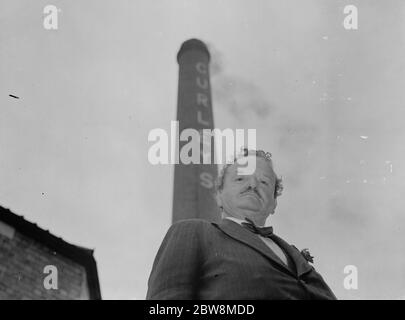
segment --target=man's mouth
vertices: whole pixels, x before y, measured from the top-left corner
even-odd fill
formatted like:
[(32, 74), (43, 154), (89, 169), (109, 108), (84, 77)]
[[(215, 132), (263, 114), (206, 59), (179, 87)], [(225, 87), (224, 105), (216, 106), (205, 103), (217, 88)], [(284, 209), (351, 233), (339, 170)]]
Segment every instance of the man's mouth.
[(261, 197), (256, 193), (251, 191), (247, 191), (247, 192), (242, 193), (242, 196), (249, 195), (254, 196), (260, 200), (261, 200)]

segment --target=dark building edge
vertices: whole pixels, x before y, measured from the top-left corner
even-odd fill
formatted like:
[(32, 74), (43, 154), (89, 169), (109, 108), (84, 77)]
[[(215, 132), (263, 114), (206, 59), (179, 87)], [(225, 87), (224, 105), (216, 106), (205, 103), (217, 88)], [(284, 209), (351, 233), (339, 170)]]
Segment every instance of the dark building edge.
[(54, 236), (48, 231), (41, 228), (35, 224), (25, 220), (23, 216), (20, 216), (12, 212), (8, 209), (0, 206), (0, 220), (13, 227), (19, 232), (45, 245), (54, 251), (85, 267), (87, 280), (89, 289), (90, 300), (101, 300), (101, 293), (96, 262), (93, 255), (94, 250), (69, 244), (61, 238)]

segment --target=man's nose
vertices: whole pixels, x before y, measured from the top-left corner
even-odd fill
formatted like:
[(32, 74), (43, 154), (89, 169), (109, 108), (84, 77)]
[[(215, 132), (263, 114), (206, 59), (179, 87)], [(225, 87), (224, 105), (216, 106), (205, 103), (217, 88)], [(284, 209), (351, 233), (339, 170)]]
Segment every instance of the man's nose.
[(248, 179), (249, 185), (249, 186), (253, 189), (257, 188), (258, 182), (255, 176), (250, 176), (249, 181)]

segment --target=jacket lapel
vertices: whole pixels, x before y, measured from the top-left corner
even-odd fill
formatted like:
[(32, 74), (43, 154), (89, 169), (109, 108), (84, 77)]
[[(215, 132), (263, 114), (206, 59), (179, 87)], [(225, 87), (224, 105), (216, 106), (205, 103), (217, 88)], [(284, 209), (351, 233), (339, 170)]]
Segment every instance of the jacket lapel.
[[(234, 239), (247, 245), (259, 252), (276, 264), (286, 272), (295, 277), (297, 277), (278, 257), (259, 237), (255, 235), (250, 231), (241, 226), (237, 223), (228, 219), (224, 219), (219, 223), (211, 223), (218, 228), (226, 234)], [(292, 256), (291, 256), (295, 263), (296, 259)], [(290, 254), (291, 249), (286, 253)]]
[(279, 237), (273, 234), (272, 238), (293, 260), (295, 264), (297, 272), (298, 277), (312, 270), (312, 267), (302, 255), (299, 251), (299, 250), (295, 248)]

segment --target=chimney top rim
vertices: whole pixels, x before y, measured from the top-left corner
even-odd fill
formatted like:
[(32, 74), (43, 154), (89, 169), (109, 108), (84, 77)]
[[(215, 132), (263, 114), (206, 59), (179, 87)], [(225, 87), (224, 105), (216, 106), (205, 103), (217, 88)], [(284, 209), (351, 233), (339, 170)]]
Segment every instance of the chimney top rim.
[(198, 39), (194, 38), (193, 38), (183, 42), (177, 55), (177, 61), (179, 62), (181, 56), (184, 52), (192, 50), (196, 50), (201, 51), (207, 54), (208, 60), (209, 62), (210, 58), (210, 54), (207, 45), (202, 41)]

